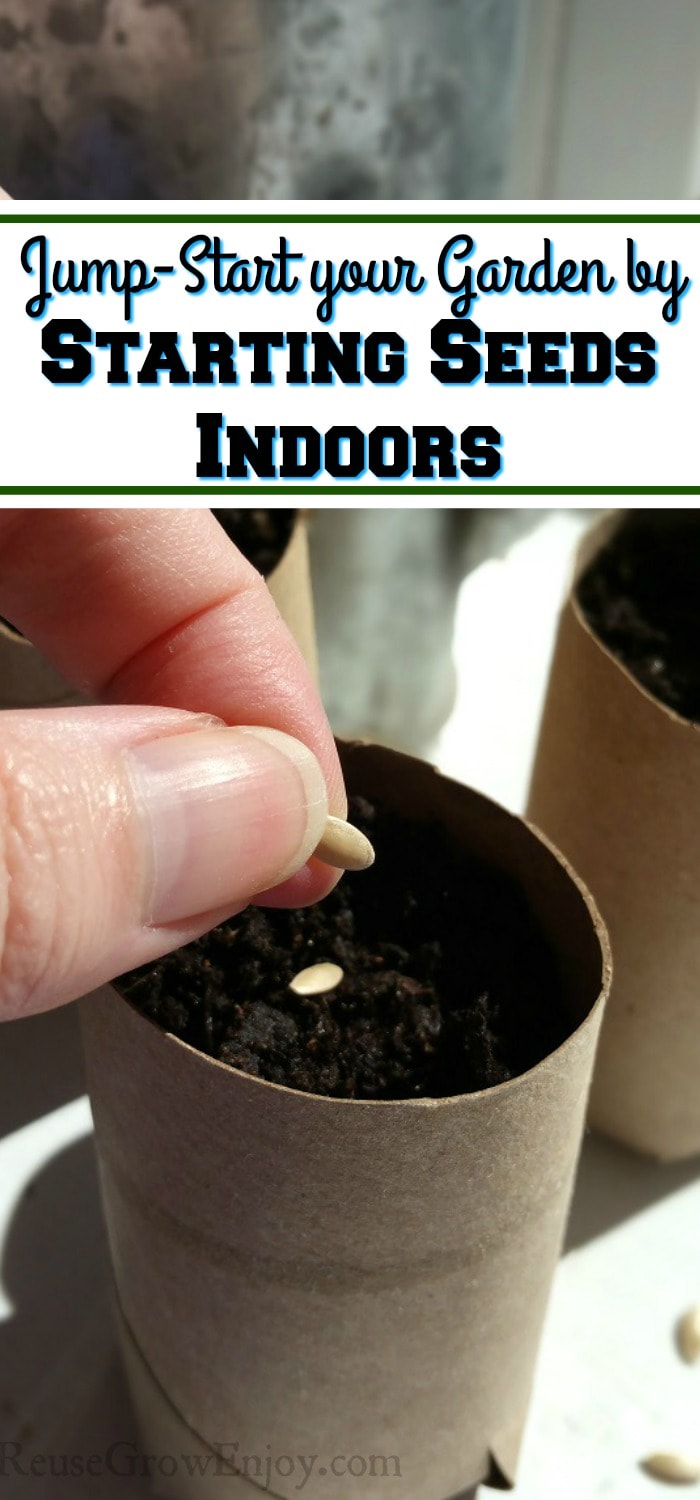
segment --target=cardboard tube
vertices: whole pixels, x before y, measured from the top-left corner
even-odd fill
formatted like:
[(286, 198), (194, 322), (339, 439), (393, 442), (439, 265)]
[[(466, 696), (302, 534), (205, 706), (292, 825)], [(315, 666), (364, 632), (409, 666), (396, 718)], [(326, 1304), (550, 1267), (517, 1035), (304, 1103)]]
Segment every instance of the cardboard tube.
[(591, 1097), (590, 1120), (596, 1130), (659, 1160), (677, 1161), (700, 1152), (700, 1007), (697, 1000), (700, 963), (700, 730), (652, 697), (592, 632), (577, 603), (575, 584), (622, 518), (608, 516), (585, 537), (577, 561), (574, 584), (561, 617), (527, 813), (566, 854), (594, 892), (609, 927), (614, 958), (615, 979), (601, 1039)]
[(267, 579), (267, 585), (282, 617), (297, 643), (316, 682), (318, 681), (318, 663), (308, 543), (308, 516), (300, 510), (297, 515), (291, 537), (282, 557)]
[[(481, 1093), (445, 1099), (371, 1102), (317, 1097), (268, 1083), (228, 1068), (163, 1032), (110, 988), (86, 999), (81, 1009), (106, 1213), (136, 1406), (149, 1453), (176, 1416), (196, 1443), (212, 1449), (237, 1442), (239, 1455), (319, 1455), (304, 1491), (311, 1500), (328, 1500), (329, 1481), (321, 1471), (339, 1456), (357, 1458), (356, 1472), (332, 1478), (338, 1500), (387, 1495), (387, 1479), (360, 1467), (374, 1458), (399, 1462), (401, 1500), (449, 1500), (486, 1478), (503, 1488), (513, 1481), (542, 1323), (566, 1218), (609, 967), (606, 936), (590, 897), (555, 851), (523, 822), (419, 761), (378, 747), (352, 745), (341, 748), (348, 786), (419, 822), (439, 820), (457, 847), (513, 875), (557, 954), (572, 1031), (567, 1041), (528, 1073)], [(270, 1489), (282, 1497), (298, 1493), (299, 1471), (288, 1478), (273, 1472)], [(241, 1500), (240, 1479), (219, 1479), (219, 1495)]]
[[(123, 1362), (134, 1406), (139, 1415), (141, 1431), (144, 1435), (144, 1449), (157, 1460), (165, 1454), (169, 1461), (159, 1470), (157, 1461), (152, 1477), (154, 1490), (169, 1500), (220, 1500), (222, 1493), (226, 1500), (260, 1500), (260, 1483), (246, 1477), (246, 1472), (236, 1471), (229, 1459), (235, 1459), (232, 1442), (215, 1449), (203, 1442), (182, 1420), (156, 1382), (130, 1332), (117, 1304), (115, 1308), (116, 1321)], [(246, 1456), (240, 1446), (236, 1451), (243, 1469), (251, 1473), (255, 1466), (245, 1463)], [(476, 1500), (476, 1487), (460, 1493), (458, 1500)], [(296, 1482), (301, 1490), (304, 1479), (303, 1467), (297, 1461)], [(398, 1478), (388, 1488), (397, 1492), (402, 1481)], [(161, 1472), (173, 1467), (173, 1459), (177, 1472)]]

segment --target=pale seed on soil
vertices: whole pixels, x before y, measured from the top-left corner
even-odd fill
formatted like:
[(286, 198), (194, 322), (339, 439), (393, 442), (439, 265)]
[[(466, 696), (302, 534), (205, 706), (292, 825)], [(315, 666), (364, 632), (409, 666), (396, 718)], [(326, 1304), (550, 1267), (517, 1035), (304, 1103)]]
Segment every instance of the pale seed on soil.
[(320, 962), (304, 969), (295, 975), (288, 986), (294, 993), (300, 996), (309, 996), (327, 993), (333, 990), (340, 984), (344, 977), (343, 969), (339, 965), (329, 962)]

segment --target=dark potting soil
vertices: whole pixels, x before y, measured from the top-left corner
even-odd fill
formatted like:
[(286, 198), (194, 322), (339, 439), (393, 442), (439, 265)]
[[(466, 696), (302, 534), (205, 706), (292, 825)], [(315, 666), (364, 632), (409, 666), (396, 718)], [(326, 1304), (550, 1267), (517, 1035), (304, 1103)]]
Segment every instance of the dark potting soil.
[(266, 577), (274, 570), (284, 553), (291, 537), (297, 513), (295, 510), (233, 509), (217, 508), (212, 512), (229, 537), (253, 566)]
[(581, 578), (577, 594), (585, 616), (599, 638), (649, 692), (684, 718), (700, 723), (700, 514), (697, 510), (632, 512)]
[[(306, 1092), (358, 1099), (441, 1097), (481, 1090), (524, 1072), (557, 1047), (570, 1032), (556, 960), (532, 916), (524, 896), (509, 878), (472, 860), (456, 857), (440, 827), (411, 825), (359, 798), (351, 799), (351, 819), (373, 839), (378, 859), (370, 871), (346, 875), (325, 902), (300, 910), (249, 909), (183, 950), (123, 977), (116, 985), (142, 1013), (196, 1048), (244, 1072)], [(302, 969), (321, 960), (340, 964), (345, 978), (326, 996), (298, 997), (288, 983)]]

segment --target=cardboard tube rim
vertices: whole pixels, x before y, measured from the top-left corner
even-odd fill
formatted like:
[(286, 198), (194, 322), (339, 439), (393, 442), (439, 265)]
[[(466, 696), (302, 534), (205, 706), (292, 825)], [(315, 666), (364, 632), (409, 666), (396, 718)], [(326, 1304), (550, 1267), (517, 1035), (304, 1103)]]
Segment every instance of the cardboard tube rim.
[[(296, 1089), (248, 1074), (241, 1074), (250, 1085), (324, 1106), (402, 1112), (408, 1105), (414, 1110), (433, 1110), (464, 1105), (464, 1101), (498, 1097), (514, 1090), (548, 1064), (551, 1059), (560, 1057), (574, 1045), (581, 1029), (590, 1024), (606, 1001), (612, 983), (613, 965), (609, 933), (593, 896), (587, 886), (555, 844), (531, 821), (520, 815), (510, 813), (491, 798), (465, 785), (465, 790), (502, 816), (525, 829), (569, 878), (586, 912), (592, 933), (599, 946), (601, 961), (599, 987), (594, 1001), (561, 1044), (530, 1068), (510, 1079), (485, 1089), (436, 1098), (428, 1097), (385, 1100), (365, 1100), (322, 1095)], [(216, 1069), (225, 1075), (239, 1076), (241, 1071), (207, 1054), (162, 1028), (117, 990), (117, 995), (143, 1023), (151, 1027), (163, 1040), (164, 1045), (169, 1043)], [(433, 777), (454, 783), (454, 779), (427, 763), (423, 768)], [(343, 742), (348, 749), (375, 748), (370, 741), (354, 740)]]
[(648, 703), (683, 729), (694, 734), (700, 733), (700, 723), (686, 718), (651, 692), (634, 674), (631, 668), (621, 661), (601, 638), (589, 621), (579, 601), (578, 586), (585, 572), (622, 524), (628, 511), (612, 511), (607, 513), (584, 535), (573, 563), (563, 607), (569, 606), (578, 625), (615, 670), (621, 674)]

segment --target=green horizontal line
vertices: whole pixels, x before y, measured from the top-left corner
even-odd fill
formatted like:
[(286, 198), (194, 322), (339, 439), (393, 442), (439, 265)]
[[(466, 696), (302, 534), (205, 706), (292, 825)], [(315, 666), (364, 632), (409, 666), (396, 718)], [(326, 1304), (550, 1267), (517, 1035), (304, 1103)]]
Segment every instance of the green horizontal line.
[(48, 214), (44, 215), (0, 214), (0, 222), (27, 224), (86, 223), (133, 223), (206, 224), (212, 223), (255, 224), (319, 223), (328, 224), (368, 223), (387, 224), (416, 223), (467, 223), (500, 224), (515, 223), (548, 224), (611, 223), (620, 224), (655, 223), (700, 224), (700, 214), (667, 215), (659, 214), (518, 214), (434, 214), (352, 214), (348, 215), (270, 214), (232, 214), (223, 212), (214, 216), (210, 211), (203, 215), (157, 214)]
[(0, 495), (156, 495), (161, 496), (227, 494), (252, 498), (262, 495), (300, 495), (310, 501), (314, 495), (347, 496), (385, 496), (402, 493), (435, 497), (472, 494), (480, 487), (483, 494), (496, 494), (529, 496), (544, 495), (597, 496), (612, 495), (639, 496), (654, 495), (669, 496), (700, 495), (700, 484), (692, 486), (551, 486), (510, 486), (477, 481), (465, 481), (463, 485), (407, 485), (400, 488), (377, 486), (310, 485), (304, 486), (287, 485), (270, 489), (267, 485), (247, 486), (220, 484), (204, 484), (193, 486), (0, 486)]

